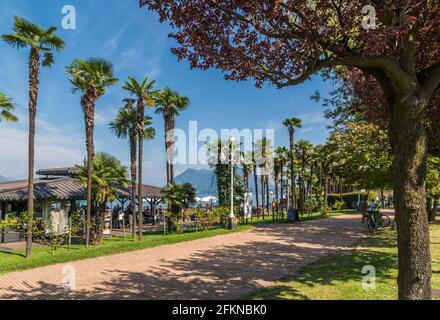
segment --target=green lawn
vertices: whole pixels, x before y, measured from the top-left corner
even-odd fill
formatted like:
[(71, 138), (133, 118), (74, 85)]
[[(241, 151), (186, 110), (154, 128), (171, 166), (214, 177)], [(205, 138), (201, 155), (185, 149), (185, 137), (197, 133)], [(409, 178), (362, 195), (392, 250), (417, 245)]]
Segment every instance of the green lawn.
[(24, 259), (25, 250), (16, 250), (12, 251), (0, 250), (0, 275), (8, 272), (22, 270), (54, 264), (102, 256), (148, 248), (166, 244), (170, 244), (193, 240), (252, 229), (254, 227), (250, 225), (240, 225), (236, 230), (232, 231), (221, 228), (207, 231), (189, 231), (182, 234), (164, 235), (161, 232), (144, 234), (142, 242), (135, 241), (129, 237), (126, 241), (121, 237), (115, 237), (104, 239), (100, 247), (90, 247), (87, 251), (82, 244), (73, 244), (69, 253), (66, 245), (60, 248), (52, 255), (48, 253), (48, 248), (40, 246), (33, 249), (31, 259)]
[[(274, 286), (260, 290), (246, 298), (255, 299), (295, 299), (328, 300), (343, 299), (348, 300), (381, 299), (397, 299), (397, 253), (396, 232), (388, 229), (360, 241), (352, 251), (343, 255), (326, 257), (317, 262), (303, 268), (294, 276), (279, 280)], [(432, 284), (433, 289), (440, 289), (440, 223), (431, 225), (431, 242), (433, 277)], [(376, 289), (367, 291), (362, 288), (362, 267), (369, 264), (376, 268)]]

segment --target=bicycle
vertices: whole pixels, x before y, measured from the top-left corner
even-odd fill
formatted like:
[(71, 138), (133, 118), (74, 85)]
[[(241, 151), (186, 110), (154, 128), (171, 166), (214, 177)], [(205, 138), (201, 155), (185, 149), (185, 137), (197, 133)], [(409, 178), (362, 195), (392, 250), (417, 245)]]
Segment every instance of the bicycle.
[(389, 226), (391, 222), (391, 220), (387, 215), (380, 213), (379, 208), (373, 207), (374, 208), (369, 208), (366, 213), (366, 220), (368, 228), (371, 233), (375, 231), (376, 230), (380, 230)]

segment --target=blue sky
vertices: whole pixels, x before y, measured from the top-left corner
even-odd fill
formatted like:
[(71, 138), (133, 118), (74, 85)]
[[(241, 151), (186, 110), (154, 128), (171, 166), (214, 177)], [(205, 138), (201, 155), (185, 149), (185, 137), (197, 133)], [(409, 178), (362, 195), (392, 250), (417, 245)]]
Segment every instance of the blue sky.
[[(192, 106), (177, 119), (177, 127), (187, 130), (189, 121), (198, 121), (198, 129), (211, 128), (218, 131), (222, 129), (267, 128), (275, 129), (275, 145), (288, 145), (287, 131), (281, 124), (282, 119), (295, 116), (303, 119), (303, 127), (296, 136), (317, 143), (323, 143), (328, 135), (326, 128), (327, 122), (322, 116), (323, 107), (309, 99), (317, 88), (324, 96), (331, 88), (329, 82), (324, 82), (317, 76), (302, 85), (281, 90), (268, 86), (258, 90), (251, 81), (238, 83), (224, 80), (220, 70), (190, 70), (187, 61), (179, 62), (169, 49), (176, 44), (167, 36), (171, 30), (167, 24), (160, 24), (155, 13), (139, 8), (137, 0), (43, 0), (39, 1), (21, 0), (0, 0), (0, 34), (10, 33), (15, 15), (24, 17), (44, 27), (55, 25), (59, 28), (58, 33), (66, 42), (65, 50), (55, 56), (55, 66), (41, 70), (40, 93), (38, 106), (36, 148), (36, 168), (59, 166), (68, 166), (81, 162), (85, 154), (83, 117), (80, 105), (80, 94), (72, 94), (63, 68), (75, 58), (102, 57), (114, 63), (116, 75), (121, 81), (110, 90), (96, 105), (96, 151), (105, 151), (117, 156), (124, 164), (128, 164), (128, 150), (126, 141), (115, 138), (108, 130), (108, 124), (115, 116), (126, 94), (121, 88), (122, 82), (130, 75), (140, 79), (147, 76), (157, 81), (157, 89), (167, 86), (190, 98)], [(27, 164), (27, 50), (18, 51), (0, 42), (0, 90), (15, 100), (20, 123), (8, 124), (1, 122), (0, 127), (0, 175), (15, 179), (25, 177)], [(163, 128), (162, 118), (150, 111), (158, 134), (155, 140), (145, 143), (144, 182), (159, 185), (165, 183)], [(77, 30), (65, 30), (61, 28), (62, 7), (67, 4), (75, 6), (77, 13)], [(186, 166), (177, 166), (178, 173), (184, 170)]]

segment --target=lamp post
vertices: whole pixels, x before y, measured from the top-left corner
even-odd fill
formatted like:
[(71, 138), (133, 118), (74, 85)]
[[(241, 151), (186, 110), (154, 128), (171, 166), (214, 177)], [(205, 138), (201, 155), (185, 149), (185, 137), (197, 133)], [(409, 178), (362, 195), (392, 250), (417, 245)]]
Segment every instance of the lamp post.
[[(229, 144), (227, 147), (229, 150), (229, 162), (231, 167), (230, 174), (230, 213), (228, 217), (227, 226), (228, 229), (235, 229), (237, 226), (237, 219), (234, 214), (234, 154), (236, 150), (235, 148), (234, 150), (234, 145), (236, 141), (235, 137), (231, 136), (229, 139)], [(221, 155), (222, 161), (225, 157), (224, 156), (224, 147), (221, 151)]]

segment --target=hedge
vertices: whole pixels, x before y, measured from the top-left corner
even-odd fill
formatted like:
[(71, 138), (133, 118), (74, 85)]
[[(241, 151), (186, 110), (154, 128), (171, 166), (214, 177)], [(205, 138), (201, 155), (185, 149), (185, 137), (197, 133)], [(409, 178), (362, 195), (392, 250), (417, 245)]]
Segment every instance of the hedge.
[[(345, 205), (345, 208), (350, 209), (356, 209), (357, 204), (358, 200), (359, 194), (358, 192), (354, 192), (350, 193), (343, 193), (342, 196), (342, 200), (341, 198), (341, 194), (329, 194), (328, 197), (328, 206), (331, 207), (338, 201), (343, 201)], [(367, 193), (360, 193), (361, 197), (360, 196), (361, 201), (366, 201), (368, 196)]]

